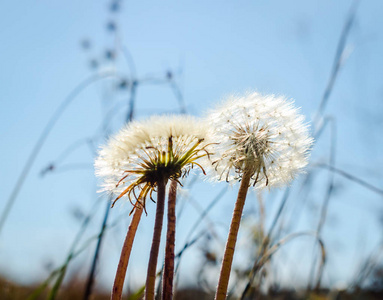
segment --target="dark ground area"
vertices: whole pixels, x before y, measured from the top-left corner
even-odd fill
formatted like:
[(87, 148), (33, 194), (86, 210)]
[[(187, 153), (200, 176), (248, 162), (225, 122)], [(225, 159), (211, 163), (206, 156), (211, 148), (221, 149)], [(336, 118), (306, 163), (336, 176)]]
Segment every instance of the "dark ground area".
[[(300, 299), (321, 300), (327, 299), (332, 300), (357, 300), (362, 299), (383, 300), (383, 291), (372, 291), (362, 290), (351, 293), (343, 291), (339, 292), (324, 290), (318, 293), (307, 295), (304, 293), (293, 291), (279, 291), (279, 292), (267, 295), (260, 295), (255, 299), (265, 299), (263, 300), (276, 299), (281, 300), (287, 299), (296, 300)], [(28, 299), (39, 286), (21, 286), (9, 281), (4, 278), (0, 278), (0, 300), (23, 300)], [(62, 288), (57, 299), (62, 300), (72, 300), (83, 299), (84, 282), (80, 281), (70, 282)], [(188, 289), (184, 289), (177, 292), (175, 299), (180, 300), (210, 300), (214, 299), (214, 295), (205, 292), (196, 288), (192, 288)], [(95, 291), (91, 298), (93, 300), (110, 300), (110, 293), (103, 291)], [(47, 299), (49, 293), (46, 293), (35, 299)], [(130, 300), (137, 299), (141, 299), (141, 297), (132, 296), (124, 298)], [(250, 300), (256, 298), (245, 298)], [(234, 296), (230, 299), (236, 299)]]

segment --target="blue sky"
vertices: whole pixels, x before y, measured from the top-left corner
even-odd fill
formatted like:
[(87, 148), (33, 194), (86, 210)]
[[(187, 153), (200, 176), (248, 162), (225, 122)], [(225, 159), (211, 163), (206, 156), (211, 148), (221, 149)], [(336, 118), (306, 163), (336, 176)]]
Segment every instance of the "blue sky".
[[(328, 80), (339, 37), (350, 7), (350, 1), (203, 1), (166, 2), (145, 1), (135, 2), (123, 1), (120, 13), (114, 14), (108, 10), (109, 1), (4, 1), (0, 2), (0, 144), (0, 210), (2, 210), (33, 146), (53, 112), (74, 87), (94, 72), (89, 67), (89, 60), (96, 59), (104, 70), (116, 70), (128, 78), (130, 73), (124, 57), (118, 51), (115, 63), (106, 62), (104, 51), (116, 46), (116, 37), (105, 29), (107, 22), (116, 21), (118, 42), (128, 48), (134, 60), (139, 78), (164, 76), (167, 70), (172, 70), (183, 93), (188, 113), (201, 115), (227, 94), (256, 90), (263, 93), (282, 94), (294, 99), (309, 121), (313, 118)], [(96, 201), (102, 202), (85, 236), (92, 236), (99, 228), (105, 199), (96, 194), (97, 186), (92, 167), (93, 155), (85, 145), (66, 158), (65, 163), (81, 163), (88, 167), (80, 170), (54, 172), (42, 177), (38, 173), (75, 141), (92, 136), (97, 132), (105, 112), (116, 104), (126, 101), (128, 93), (110, 91), (114, 81), (106, 80), (88, 88), (78, 96), (57, 123), (37, 158), (0, 237), (0, 270), (12, 279), (28, 282), (47, 276), (44, 264), (51, 261), (55, 267), (62, 263), (80, 224), (72, 217), (71, 210), (75, 208), (88, 212)], [(380, 132), (382, 128), (383, 64), (382, 1), (361, 1), (347, 44), (347, 54), (325, 113), (336, 119), (337, 135), (336, 163), (338, 167), (382, 189), (383, 139)], [(323, 234), (330, 251), (330, 268), (325, 272), (325, 281), (332, 284), (347, 281), (355, 270), (355, 261), (366, 256), (381, 241), (381, 226), (378, 215), (382, 210), (381, 197), (340, 177), (335, 177), (339, 191), (331, 200), (328, 217)], [(111, 210), (112, 219), (124, 218), (105, 241), (99, 275), (108, 287), (112, 281), (127, 222), (128, 204)], [(136, 117), (143, 118), (154, 112), (177, 111), (178, 107), (171, 89), (164, 85), (149, 85), (138, 88)], [(315, 228), (328, 174), (321, 170), (296, 230), (309, 230)], [(135, 252), (137, 259), (128, 272), (136, 272), (136, 284), (140, 284), (145, 273), (147, 252), (153, 224), (154, 204), (141, 229)], [(228, 226), (235, 195), (235, 186), (216, 207), (210, 218)], [(222, 184), (212, 187), (207, 183), (200, 183), (190, 192), (203, 208), (219, 190)], [(181, 248), (184, 236), (198, 216), (190, 203), (179, 226), (177, 240)], [(312, 163), (328, 160), (330, 135), (327, 131), (316, 145), (312, 157)], [(280, 199), (282, 190), (267, 196), (267, 219), (271, 219)], [(127, 106), (121, 106), (113, 117), (111, 129), (115, 131), (123, 124)], [(291, 252), (312, 247), (312, 243), (305, 240), (290, 246)], [(85, 52), (80, 46), (80, 40), (90, 39), (91, 48)], [(256, 204), (254, 194), (247, 204), (248, 211)], [(219, 232), (223, 240), (226, 235), (225, 226), (220, 224)], [(190, 259), (198, 259), (198, 251), (191, 250)], [(298, 192), (291, 206), (300, 201)], [(312, 250), (304, 254), (308, 262)], [(292, 269), (286, 265), (286, 274)], [(85, 255), (91, 257), (91, 249)]]

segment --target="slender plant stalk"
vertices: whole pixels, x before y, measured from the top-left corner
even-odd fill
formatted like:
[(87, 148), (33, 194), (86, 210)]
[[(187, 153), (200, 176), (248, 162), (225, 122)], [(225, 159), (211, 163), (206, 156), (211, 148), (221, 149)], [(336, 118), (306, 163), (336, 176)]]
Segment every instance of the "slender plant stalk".
[(238, 233), (243, 210), (252, 173), (250, 170), (246, 169), (243, 174), (234, 210), (227, 241), (223, 260), (221, 268), (219, 280), (215, 298), (215, 300), (222, 300), (226, 299), (227, 290), (230, 276), (231, 269), (235, 248)]
[(129, 102), (129, 112), (128, 112), (126, 121), (129, 122), (133, 121), (134, 113), (135, 110), (134, 110), (136, 95), (137, 88), (138, 86), (138, 82), (135, 80), (134, 80), (131, 87), (131, 90)]
[(23, 168), (21, 173), (18, 178), (6, 203), (5, 207), (0, 217), (0, 234), (2, 230), (10, 212), (17, 198), (19, 193), (22, 188), (27, 177), (36, 159), (36, 158), (45, 142), (56, 123), (66, 109), (81, 92), (87, 87), (95, 82), (105, 78), (112, 77), (118, 77), (118, 75), (114, 73), (100, 73), (92, 76), (79, 83), (68, 95), (52, 115), (48, 122), (44, 128), (29, 156)]
[(338, 43), (335, 57), (334, 58), (331, 74), (320, 103), (320, 104), (313, 121), (314, 127), (314, 137), (319, 133), (321, 129), (319, 125), (319, 121), (325, 110), (325, 108), (328, 102), (337, 78), (341, 67), (344, 62), (344, 54), (348, 37), (355, 20), (359, 0), (354, 0), (351, 6), (340, 37)]
[(108, 200), (106, 204), (106, 209), (103, 221), (99, 235), (96, 248), (93, 259), (89, 276), (88, 277), (84, 295), (83, 299), (87, 300), (89, 299), (91, 295), (94, 282), (94, 277), (101, 247), (102, 242), (104, 234), (107, 224), (110, 208), (110, 203)]
[(263, 195), (260, 191), (259, 193), (258, 191), (257, 196), (259, 207), (259, 228), (260, 226), (259, 231), (260, 229), (262, 239), (264, 239), (265, 235), (265, 214), (263, 198)]
[(126, 272), (132, 248), (133, 243), (135, 236), (141, 217), (143, 210), (141, 207), (136, 207), (130, 224), (127, 233), (121, 253), (120, 260), (118, 266), (114, 283), (112, 293), (111, 300), (120, 300), (122, 297), (122, 293)]
[[(184, 245), (184, 247), (186, 247), (191, 244), (192, 239), (191, 238), (193, 234), (198, 227), (207, 216), (210, 210), (222, 199), (224, 194), (228, 191), (227, 187), (224, 187), (202, 212), (199, 217), (191, 228), (189, 232), (186, 236), (186, 241)], [(181, 251), (178, 258), (177, 264), (175, 268), (175, 273), (177, 274), (178, 269), (179, 269), (182, 257), (183, 251)], [(208, 222), (208, 225), (210, 225), (210, 222)]]
[(165, 198), (165, 194), (166, 182), (162, 181), (158, 183), (157, 198), (157, 204), (155, 222), (152, 243), (148, 267), (146, 283), (145, 296), (145, 300), (155, 300), (155, 287), (156, 273), (158, 257), (163, 221), (164, 210)]
[(162, 300), (172, 300), (173, 292), (174, 263), (175, 255), (174, 253), (175, 245), (176, 215), (176, 198), (177, 182), (172, 179), (170, 186), (168, 200), (168, 213), (167, 234), (166, 238), (165, 259), (163, 277), (163, 281)]

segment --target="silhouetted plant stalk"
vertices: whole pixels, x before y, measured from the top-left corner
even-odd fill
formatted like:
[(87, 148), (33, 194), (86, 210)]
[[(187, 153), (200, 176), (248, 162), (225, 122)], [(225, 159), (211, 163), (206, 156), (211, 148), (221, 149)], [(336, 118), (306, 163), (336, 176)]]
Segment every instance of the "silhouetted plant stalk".
[(85, 291), (83, 299), (86, 300), (91, 296), (93, 286), (94, 282), (95, 273), (101, 247), (105, 231), (107, 224), (110, 208), (110, 205), (108, 201), (105, 206), (107, 206), (105, 212), (101, 228), (101, 230), (98, 237), (97, 244), (95, 251), (94, 256), (92, 263), (91, 268), (86, 285)]
[(161, 238), (164, 210), (166, 181), (161, 181), (163, 182), (159, 182), (157, 189), (157, 195), (156, 212), (155, 223), (151, 248), (149, 261), (148, 266), (146, 284), (145, 295), (145, 299), (154, 300), (155, 296), (155, 289), (156, 273), (159, 249)]
[(127, 233), (122, 250), (114, 282), (111, 300), (119, 300), (122, 298), (122, 294), (123, 288), (126, 272), (128, 265), (133, 244), (136, 233), (143, 211), (143, 207), (137, 206), (134, 210), (132, 219), (128, 229)]
[(383, 196), (383, 189), (381, 189), (360, 178), (355, 176), (340, 169), (334, 167), (330, 165), (319, 163), (321, 164), (316, 164), (313, 166), (326, 169), (331, 172), (335, 173), (369, 190), (379, 195), (379, 196)]
[[(336, 80), (341, 67), (344, 62), (346, 45), (348, 37), (355, 20), (359, 0), (354, 0), (351, 6), (339, 39), (330, 77), (321, 100), (317, 113), (314, 118), (315, 134), (316, 136), (322, 129), (319, 125), (322, 116), (333, 89)], [(334, 186), (334, 175), (332, 172), (329, 177), (326, 194), (322, 205), (319, 222), (317, 228), (317, 234), (319, 235), (326, 219), (327, 212)], [(330, 167), (335, 167), (335, 152), (336, 138), (335, 136), (336, 132), (335, 123), (333, 119), (332, 126), (333, 124), (330, 149)], [(307, 293), (311, 288), (311, 283), (314, 275), (316, 262), (316, 257), (315, 254), (312, 264), (307, 289)], [(315, 289), (319, 289), (318, 285)]]
[(381, 240), (369, 255), (364, 259), (360, 262), (360, 266), (357, 269), (353, 277), (354, 277), (350, 282), (346, 290), (361, 290), (366, 280), (368, 280), (372, 272), (379, 266), (382, 261), (383, 255), (383, 243)]
[(68, 266), (71, 261), (90, 245), (90, 242), (85, 243), (85, 245), (76, 251), (84, 233), (92, 218), (96, 212), (99, 202), (96, 202), (88, 215), (84, 218), (80, 227), (73, 241), (66, 259), (63, 265), (53, 271), (50, 275), (28, 298), (28, 300), (33, 300), (37, 299), (40, 295), (48, 286), (51, 281), (56, 278), (52, 288), (49, 293), (48, 299), (54, 299), (57, 295), (59, 289), (65, 277)]
[(162, 300), (172, 300), (173, 296), (173, 286), (174, 270), (175, 248), (175, 242), (176, 220), (176, 201), (177, 181), (173, 180), (172, 179), (169, 190), (168, 203), (168, 217), (165, 254), (165, 259), (163, 277)]
[[(190, 230), (186, 236), (184, 247), (185, 247), (191, 244), (192, 239), (191, 238), (193, 234), (198, 227), (201, 223), (207, 216), (209, 212), (219, 201), (223, 199), (224, 194), (227, 192), (228, 188), (227, 186), (223, 188), (222, 188), (220, 192), (215, 196), (209, 204), (204, 210), (200, 212), (200, 216), (199, 217), (193, 225)], [(176, 274), (180, 266), (183, 252), (181, 251), (179, 255), (179, 260), (178, 258), (177, 264), (175, 268), (175, 272)], [(216, 233), (212, 235), (217, 238), (218, 238)], [(207, 224), (212, 226), (214, 226), (214, 224)], [(200, 237), (200, 234), (196, 236)]]
[(338, 41), (336, 53), (334, 59), (332, 68), (329, 80), (324, 91), (322, 98), (317, 111), (314, 118), (313, 122), (314, 126), (314, 137), (317, 138), (317, 134), (321, 131), (319, 124), (323, 115), (325, 109), (328, 102), (337, 78), (341, 67), (343, 64), (345, 59), (344, 55), (346, 47), (347, 40), (355, 19), (357, 8), (359, 4), (359, 0), (354, 0), (351, 6), (340, 37)]
[[(320, 216), (316, 230), (316, 234), (321, 238), (322, 229), (325, 223), (327, 215), (328, 208), (330, 203), (330, 200), (333, 194), (334, 186), (334, 179), (335, 175), (332, 171), (329, 175), (327, 187), (325, 195), (320, 212)], [(330, 130), (330, 134), (331, 138), (330, 143), (330, 149), (329, 162), (330, 166), (335, 167), (336, 158), (337, 140), (337, 127), (334, 119), (330, 119), (332, 120)], [(313, 250), (313, 258), (311, 266), (311, 269), (306, 290), (307, 294), (312, 288), (312, 282), (314, 279), (315, 271), (317, 263), (317, 258), (316, 253), (314, 248)], [(319, 289), (320, 285), (321, 278), (320, 278), (315, 288), (316, 292)], [(324, 265), (320, 266), (323, 270)], [(322, 271), (319, 273), (322, 274)]]
[(244, 300), (246, 296), (249, 291), (255, 276), (272, 257), (282, 246), (291, 241), (299, 237), (306, 236), (313, 236), (317, 242), (320, 248), (321, 252), (321, 263), (319, 267), (317, 275), (316, 288), (319, 287), (323, 269), (326, 259), (326, 253), (324, 244), (322, 240), (318, 236), (315, 232), (301, 232), (297, 233), (293, 233), (281, 239), (277, 242), (269, 247), (264, 248), (260, 256), (258, 256), (257, 260), (254, 266), (250, 275), (250, 279), (243, 292), (240, 299)]

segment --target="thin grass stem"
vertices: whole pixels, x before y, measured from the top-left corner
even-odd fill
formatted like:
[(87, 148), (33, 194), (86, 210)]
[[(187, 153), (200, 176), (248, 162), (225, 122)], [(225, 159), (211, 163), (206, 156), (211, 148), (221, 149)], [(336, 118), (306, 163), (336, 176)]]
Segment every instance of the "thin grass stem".
[(313, 121), (315, 134), (314, 133), (314, 137), (321, 129), (319, 125), (320, 121), (325, 109), (331, 94), (337, 78), (339, 73), (339, 71), (344, 62), (344, 52), (346, 47), (346, 43), (352, 27), (354, 23), (359, 0), (354, 0), (349, 11), (349, 13), (345, 22), (340, 38), (339, 38), (336, 52), (333, 63), (332, 70), (320, 103), (317, 111)]
[(317, 236), (316, 232), (300, 232), (298, 233), (294, 233), (287, 236), (283, 238), (267, 249), (262, 254), (256, 262), (249, 277), (250, 278), (240, 298), (242, 300), (244, 300), (251, 287), (253, 281), (255, 276), (258, 272), (272, 257), (282, 246), (298, 237), (305, 236), (313, 236), (317, 241), (321, 251), (321, 263), (318, 271), (316, 287), (319, 287), (322, 275), (323, 267), (326, 261), (326, 253), (324, 244), (322, 240)]
[(94, 278), (98, 259), (99, 259), (99, 255), (102, 243), (103, 238), (107, 224), (110, 208), (110, 204), (108, 201), (106, 204), (106, 208), (104, 216), (103, 221), (99, 235), (96, 248), (93, 259), (90, 272), (88, 277), (84, 295), (83, 300), (88, 300), (89, 299), (91, 295), (94, 282)]
[(81, 92), (87, 87), (95, 82), (105, 78), (114, 77), (118, 77), (118, 75), (114, 73), (101, 73), (92, 76), (86, 79), (76, 86), (69, 94), (64, 100), (53, 114), (39, 137), (26, 162), (21, 173), (14, 186), (10, 196), (8, 199), (0, 218), (0, 235), (2, 230), (12, 208), (17, 198), (19, 193), (22, 188), (27, 177), (34, 163), (36, 158), (50, 133), (54, 126), (61, 116), (66, 109)]

